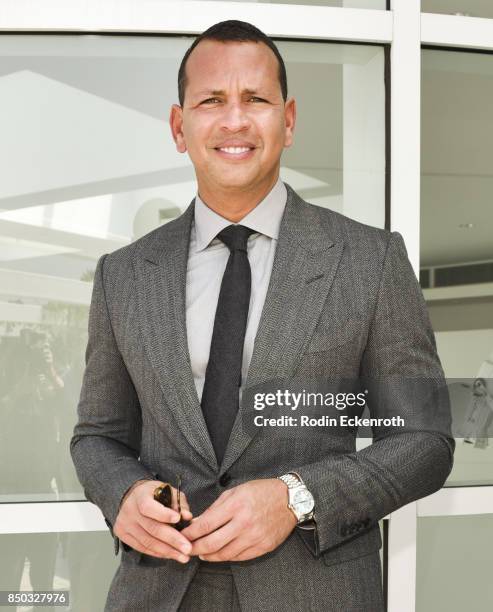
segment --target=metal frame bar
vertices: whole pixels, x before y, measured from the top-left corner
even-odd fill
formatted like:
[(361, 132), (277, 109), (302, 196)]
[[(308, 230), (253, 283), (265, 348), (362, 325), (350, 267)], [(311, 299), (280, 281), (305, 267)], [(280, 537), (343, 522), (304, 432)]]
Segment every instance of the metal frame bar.
[(422, 45), (444, 46), (457, 48), (457, 50), (493, 50), (493, 19), (479, 18), (423, 13), (421, 16), (421, 41)]
[(391, 105), (391, 188), (390, 217), (392, 230), (400, 232), (405, 241), (409, 258), (417, 276), (419, 275), (420, 245), (419, 237), (420, 225), (420, 88), (421, 73), (420, 26), (420, 0), (392, 0), (393, 24), (393, 39), (391, 47), (391, 84), (392, 88)]
[(237, 19), (251, 21), (274, 37), (285, 37), (289, 38), (346, 40), (362, 42), (384, 43), (392, 41), (392, 17), (389, 11), (310, 6), (232, 2), (219, 2), (132, 0), (107, 0), (103, 3), (96, 0), (79, 0), (68, 3), (63, 0), (46, 0), (42, 3), (34, 3), (27, 0), (4, 0), (0, 31), (39, 32), (91, 32), (106, 33), (129, 32), (141, 34), (198, 34), (214, 23), (226, 19)]
[(472, 487), (446, 487), (432, 495), (417, 501), (417, 517), (447, 516), (470, 515), (489, 514), (493, 513), (493, 486), (474, 486)]
[(414, 612), (416, 595), (416, 542), (417, 528), (416, 501), (401, 508), (396, 512), (392, 513), (389, 518), (388, 537), (387, 590), (387, 612)]
[(19, 503), (0, 503), (0, 534), (69, 532), (90, 531), (104, 531), (109, 530), (98, 507), (88, 501), (74, 502), (67, 502), (53, 501), (55, 502)]

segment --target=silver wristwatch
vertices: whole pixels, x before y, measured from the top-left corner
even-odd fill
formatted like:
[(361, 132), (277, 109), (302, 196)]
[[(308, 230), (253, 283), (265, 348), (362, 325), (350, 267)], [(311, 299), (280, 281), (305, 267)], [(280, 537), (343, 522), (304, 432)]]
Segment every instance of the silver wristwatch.
[(291, 472), (284, 475), (277, 477), (287, 485), (288, 489), (288, 506), (295, 516), (297, 520), (297, 525), (301, 527), (308, 523), (305, 528), (313, 528), (314, 509), (315, 503), (313, 496), (308, 489), (299, 475), (295, 472)]

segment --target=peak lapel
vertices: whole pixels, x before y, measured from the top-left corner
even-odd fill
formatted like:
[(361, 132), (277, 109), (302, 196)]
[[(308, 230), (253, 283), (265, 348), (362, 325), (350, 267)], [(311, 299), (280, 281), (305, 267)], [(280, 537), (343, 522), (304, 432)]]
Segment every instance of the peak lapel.
[(151, 242), (138, 252), (135, 259), (136, 278), (140, 317), (144, 342), (148, 357), (156, 372), (168, 405), (172, 411), (182, 433), (192, 446), (207, 462), (212, 468), (217, 469), (217, 462), (195, 387), (189, 356), (186, 327), (186, 301), (185, 297), (187, 264), (191, 225), (193, 218), (194, 207), (192, 202), (182, 215), (156, 231)]
[[(343, 250), (343, 241), (335, 242), (328, 238), (329, 230), (320, 226), (320, 218), (313, 206), (302, 200), (287, 183), (288, 197), (281, 225), (269, 286), (255, 339), (253, 353), (245, 386), (245, 393), (253, 387), (276, 379), (289, 378), (294, 372), (298, 358), (313, 332), (335, 275)], [(260, 428), (244, 425), (252, 422), (256, 413), (251, 404), (242, 403), (232, 431), (222, 464), (222, 470), (228, 470), (249, 444)]]

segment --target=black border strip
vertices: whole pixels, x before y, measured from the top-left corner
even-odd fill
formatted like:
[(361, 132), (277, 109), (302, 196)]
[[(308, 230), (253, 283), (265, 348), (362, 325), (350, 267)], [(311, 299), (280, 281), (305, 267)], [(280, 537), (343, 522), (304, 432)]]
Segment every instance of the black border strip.
[[(135, 32), (121, 31), (115, 32), (109, 31), (87, 30), (75, 30), (71, 31), (67, 30), (60, 31), (54, 30), (48, 30), (44, 31), (36, 30), (1, 30), (0, 35), (39, 36), (100, 36), (104, 37), (108, 36), (115, 37), (157, 37), (178, 39), (181, 38), (196, 38), (199, 34), (164, 32)], [(387, 45), (390, 49), (390, 43), (370, 41), (356, 41), (334, 38), (316, 38), (290, 37), (270, 37), (275, 42), (296, 42), (313, 43), (358, 45), (383, 47)]]
[(480, 49), (476, 48), (460, 47), (441, 45), (426, 44), (422, 44), (421, 47), (422, 50), (428, 50), (445, 51), (459, 53), (466, 53), (486, 55), (493, 55), (493, 50), (489, 49)]
[(384, 45), (384, 76), (385, 98), (385, 185), (385, 229), (391, 231), (391, 49), (389, 44)]
[(384, 605), (385, 612), (387, 612), (388, 608), (388, 569), (389, 565), (388, 556), (389, 532), (389, 527), (390, 519), (383, 519), (383, 546), (382, 550), (383, 564), (382, 562), (383, 570), (383, 583)]

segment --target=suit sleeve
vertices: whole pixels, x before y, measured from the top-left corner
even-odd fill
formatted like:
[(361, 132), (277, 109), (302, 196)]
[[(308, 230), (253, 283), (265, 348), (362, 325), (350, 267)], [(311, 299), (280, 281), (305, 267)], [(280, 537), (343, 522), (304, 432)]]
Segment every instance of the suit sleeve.
[[(387, 407), (409, 421), (409, 427), (373, 427), (373, 444), (360, 451), (329, 458), (296, 469), (315, 498), (315, 532), (299, 532), (315, 556), (354, 538), (375, 527), (379, 520), (404, 505), (435, 492), (442, 487), (452, 468), (455, 442), (450, 432), (450, 409), (443, 372), (436, 350), (435, 340), (422, 293), (407, 255), (402, 237), (395, 231), (389, 237), (374, 313), (361, 365), (361, 376), (370, 381), (378, 381), (378, 402), (372, 402), (370, 393), (367, 402), (371, 416), (386, 414)], [(423, 388), (430, 386), (439, 392), (434, 396), (423, 392)]]
[[(141, 432), (141, 411), (137, 394), (116, 343), (109, 316), (104, 289), (103, 270), (106, 254), (97, 263), (89, 315), (88, 342), (85, 357), (86, 364), (78, 407), (78, 419), (70, 444), (70, 451), (77, 473), (87, 499), (99, 507), (111, 532), (117, 516), (122, 498), (131, 485), (139, 479), (156, 479), (156, 475), (139, 461)], [(115, 537), (115, 555), (118, 551), (119, 539)]]

